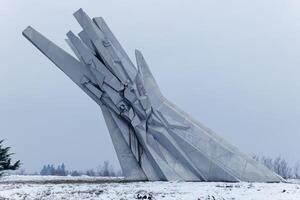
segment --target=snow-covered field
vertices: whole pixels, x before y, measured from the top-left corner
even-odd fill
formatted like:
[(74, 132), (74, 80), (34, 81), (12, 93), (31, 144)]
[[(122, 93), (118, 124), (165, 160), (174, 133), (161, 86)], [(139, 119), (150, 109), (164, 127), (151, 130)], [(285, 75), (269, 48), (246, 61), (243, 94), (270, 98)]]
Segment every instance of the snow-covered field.
[(91, 199), (95, 200), (100, 199), (116, 199), (120, 200), (141, 199), (162, 199), (166, 200), (170, 199), (183, 200), (300, 200), (300, 182), (292, 181), (288, 183), (220, 183), (212, 182), (208, 183), (202, 182), (125, 182), (120, 178), (103, 178), (81, 177), (52, 177), (30, 176), (8, 176), (0, 179), (0, 200), (20, 199), (25, 200), (57, 200), (65, 199), (69, 200), (74, 199), (75, 200)]

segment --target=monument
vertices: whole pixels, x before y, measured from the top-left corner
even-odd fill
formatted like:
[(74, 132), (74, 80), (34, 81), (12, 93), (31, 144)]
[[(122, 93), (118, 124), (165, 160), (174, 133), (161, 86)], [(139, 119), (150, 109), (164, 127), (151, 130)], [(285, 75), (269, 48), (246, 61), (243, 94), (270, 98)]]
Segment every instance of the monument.
[(283, 181), (283, 179), (243, 153), (184, 112), (163, 96), (141, 52), (137, 50), (135, 52), (137, 69), (103, 19), (98, 17), (92, 19), (80, 8), (74, 15), (83, 29), (77, 36), (71, 31), (67, 33), (67, 42), (73, 51), (76, 58), (54, 44), (30, 26), (23, 31), (23, 35), (46, 56), (90, 97), (100, 106), (125, 178), (129, 180), (170, 181), (174, 180), (191, 181), (222, 181), (235, 182), (239, 181), (260, 182), (276, 182)]

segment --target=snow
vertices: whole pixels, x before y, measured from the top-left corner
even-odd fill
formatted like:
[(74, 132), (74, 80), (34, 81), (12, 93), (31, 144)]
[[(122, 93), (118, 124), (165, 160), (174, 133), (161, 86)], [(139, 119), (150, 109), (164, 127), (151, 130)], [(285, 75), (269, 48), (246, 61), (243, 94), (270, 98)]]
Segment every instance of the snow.
[(57, 183), (62, 182), (98, 182), (96, 181), (102, 182), (109, 181), (113, 181), (118, 182), (116, 181), (121, 181), (124, 179), (121, 177), (93, 177), (84, 175), (82, 176), (50, 176), (30, 175), (10, 175), (8, 176), (4, 176), (0, 178), (0, 184), (3, 183), (12, 183), (19, 182), (17, 183), (27, 182), (40, 183), (49, 182), (53, 182)]
[(116, 199), (120, 200), (131, 199), (140, 199), (144, 198), (151, 199), (158, 199), (169, 200), (173, 199), (180, 200), (265, 200), (300, 200), (300, 181), (293, 181), (289, 183), (249, 183), (243, 182), (239, 183), (205, 182), (125, 182), (120, 178), (88, 177), (56, 177), (48, 176), (44, 177), (40, 176), (8, 176), (0, 179), (0, 200), (4, 199), (8, 200), (12, 199), (16, 200), (23, 199), (31, 200), (35, 199), (54, 200), (63, 199), (78, 200), (91, 199), (95, 200), (100, 199)]

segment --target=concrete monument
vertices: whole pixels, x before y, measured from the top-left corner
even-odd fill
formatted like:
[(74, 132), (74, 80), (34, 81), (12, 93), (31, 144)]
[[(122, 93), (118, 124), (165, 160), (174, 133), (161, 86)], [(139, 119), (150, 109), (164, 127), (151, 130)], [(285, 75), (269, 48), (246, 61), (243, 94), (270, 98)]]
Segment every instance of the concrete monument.
[(279, 182), (283, 179), (240, 151), (197, 121), (166, 99), (161, 92), (141, 52), (137, 50), (135, 52), (137, 69), (103, 19), (98, 17), (92, 19), (80, 8), (74, 15), (83, 30), (77, 35), (70, 31), (67, 35), (67, 42), (73, 51), (76, 58), (57, 46), (31, 27), (25, 29), (22, 34), (45, 55), (77, 85), (100, 106), (103, 114), (124, 175), (129, 180), (169, 181), (173, 180), (194, 181), (227, 181), (234, 182), (238, 181)]

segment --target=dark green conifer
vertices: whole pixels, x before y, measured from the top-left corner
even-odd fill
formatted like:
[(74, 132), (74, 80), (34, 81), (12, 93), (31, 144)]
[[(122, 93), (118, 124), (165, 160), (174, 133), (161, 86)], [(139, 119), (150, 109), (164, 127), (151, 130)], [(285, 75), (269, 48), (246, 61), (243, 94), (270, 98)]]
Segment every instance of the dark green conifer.
[(14, 154), (9, 152), (10, 151), (10, 147), (4, 147), (3, 145), (3, 141), (5, 140), (1, 140), (0, 143), (0, 176), (5, 172), (3, 171), (11, 170), (15, 170), (19, 168), (20, 166), (20, 160), (19, 160), (14, 163), (12, 163), (11, 158), (11, 156)]

